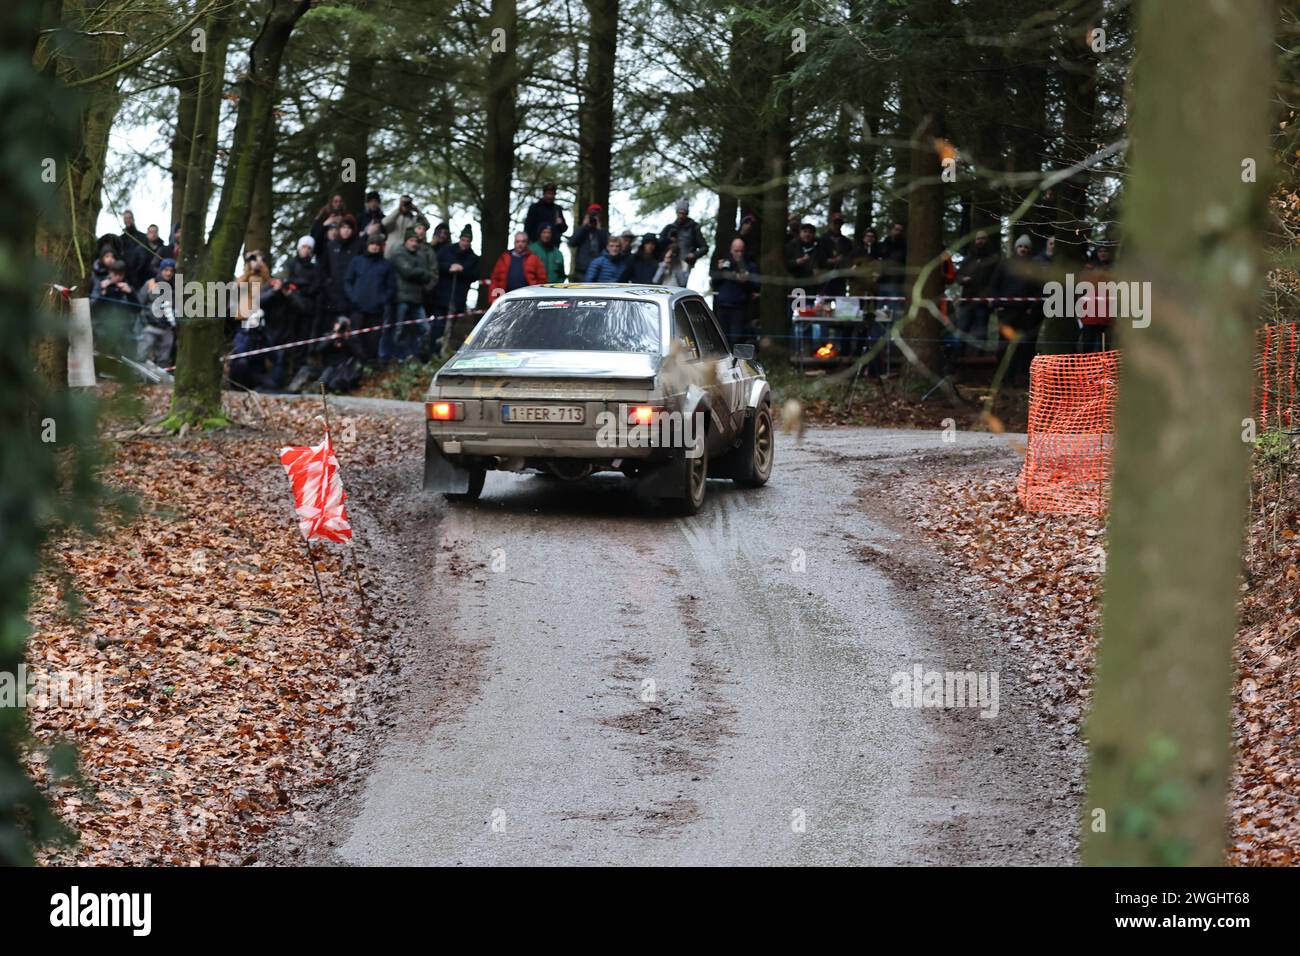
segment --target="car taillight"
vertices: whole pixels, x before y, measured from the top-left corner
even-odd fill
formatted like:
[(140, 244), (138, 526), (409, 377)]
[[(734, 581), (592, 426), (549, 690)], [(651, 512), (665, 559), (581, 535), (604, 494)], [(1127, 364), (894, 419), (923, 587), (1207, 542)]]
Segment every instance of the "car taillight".
[(649, 425), (653, 424), (655, 415), (661, 410), (653, 406), (643, 406), (630, 407), (628, 414), (628, 420), (630, 424), (637, 425)]
[(460, 421), (464, 419), (464, 403), (456, 401), (438, 401), (436, 402), (426, 402), (426, 415), (429, 420), (436, 421)]

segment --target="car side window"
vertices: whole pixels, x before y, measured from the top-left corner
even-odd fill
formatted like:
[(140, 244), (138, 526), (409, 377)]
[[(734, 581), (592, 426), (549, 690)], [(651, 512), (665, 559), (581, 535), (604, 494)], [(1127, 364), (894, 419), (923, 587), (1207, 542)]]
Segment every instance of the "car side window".
[(673, 312), (674, 337), (683, 355), (689, 360), (694, 361), (700, 359), (700, 352), (695, 334), (690, 321), (683, 305), (678, 303)]
[(692, 300), (685, 303), (705, 356), (716, 359), (724, 357), (730, 352), (725, 339), (704, 304), (698, 300)]

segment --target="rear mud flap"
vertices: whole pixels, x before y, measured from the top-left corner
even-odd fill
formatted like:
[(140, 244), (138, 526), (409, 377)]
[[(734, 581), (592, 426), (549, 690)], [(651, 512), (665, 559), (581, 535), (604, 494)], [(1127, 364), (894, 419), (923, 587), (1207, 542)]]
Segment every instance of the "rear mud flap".
[(426, 449), (423, 482), (423, 490), (453, 494), (464, 494), (469, 491), (470, 475), (469, 470), (453, 463), (445, 457), (434, 440), (426, 438)]
[(681, 498), (685, 497), (687, 483), (686, 479), (688, 464), (687, 459), (683, 456), (674, 458), (640, 476), (637, 481), (635, 490), (638, 496), (649, 499), (672, 498)]

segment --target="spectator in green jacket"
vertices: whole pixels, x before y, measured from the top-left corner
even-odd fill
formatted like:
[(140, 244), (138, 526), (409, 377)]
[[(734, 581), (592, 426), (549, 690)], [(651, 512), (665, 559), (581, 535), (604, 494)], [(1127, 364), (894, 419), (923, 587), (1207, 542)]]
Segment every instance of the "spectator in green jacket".
[[(434, 277), (419, 250), (420, 238), (415, 229), (409, 228), (403, 242), (389, 258), (397, 277), (397, 303), (392, 323), (386, 327), (380, 343), (379, 356), (381, 362), (402, 361), (414, 354), (422, 346), (427, 335), (427, 322), (423, 307), (423, 295), (425, 287)], [(411, 325), (402, 324), (409, 321)]]
[(554, 229), (549, 223), (541, 227), (537, 240), (530, 243), (529, 249), (541, 260), (547, 274), (547, 282), (554, 283), (560, 283), (565, 281), (566, 271), (562, 252)]

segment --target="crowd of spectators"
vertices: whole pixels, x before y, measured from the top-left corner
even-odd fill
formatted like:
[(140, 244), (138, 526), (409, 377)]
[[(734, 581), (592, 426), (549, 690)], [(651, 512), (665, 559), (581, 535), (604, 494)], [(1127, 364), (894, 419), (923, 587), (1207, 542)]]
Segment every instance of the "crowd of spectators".
[[(439, 354), (451, 344), (447, 317), (468, 313), (470, 290), (478, 289), (475, 306), (482, 309), (499, 295), (527, 285), (566, 282), (629, 282), (686, 288), (694, 267), (704, 258), (715, 312), (732, 341), (755, 341), (761, 276), (756, 261), (760, 225), (755, 215), (744, 215), (727, 250), (708, 262), (709, 247), (685, 200), (676, 203), (673, 220), (656, 233), (611, 232), (600, 204), (589, 204), (572, 235), (553, 182), (530, 207), (510, 246), (488, 266), (472, 251), (473, 227), (465, 225), (455, 240), (448, 222), (433, 225), (407, 194), (385, 213), (378, 192), (368, 192), (362, 209), (354, 213), (335, 194), (316, 214), (277, 274), (262, 250), (246, 250), (240, 285), (259, 284), (256, 306), (233, 318), (229, 380), (246, 388), (297, 391), (321, 385), (341, 392), (356, 385), (364, 369)], [(906, 227), (895, 221), (882, 236), (870, 225), (851, 238), (844, 233), (844, 215), (833, 211), (823, 229), (792, 215), (782, 241), (784, 273), (777, 281), (798, 300), (857, 300), (863, 320), (859, 330), (837, 332), (840, 353), (853, 354), (871, 345), (902, 313), (908, 290)], [(165, 242), (155, 224), (140, 232), (127, 210), (121, 234), (102, 237), (93, 269), (92, 311), (98, 336), (138, 361), (164, 367), (174, 364), (178, 291), (173, 288), (182, 237), (176, 227)], [(956, 264), (944, 262), (945, 297), (957, 301), (953, 316), (945, 300), (944, 353), (950, 364), (1012, 330), (1022, 344), (1017, 362), (1027, 362), (1041, 322), (1042, 269), (1024, 268), (1027, 263), (1052, 261), (1054, 242), (1049, 238), (1039, 247), (1027, 233), (1016, 238), (1011, 256), (1003, 256), (993, 233), (980, 231)], [(1079, 349), (1104, 348), (1109, 328), (1095, 319), (1080, 330)], [(1086, 269), (1108, 270), (1112, 251), (1103, 245), (1090, 254)], [(291, 349), (272, 347), (308, 341)]]

